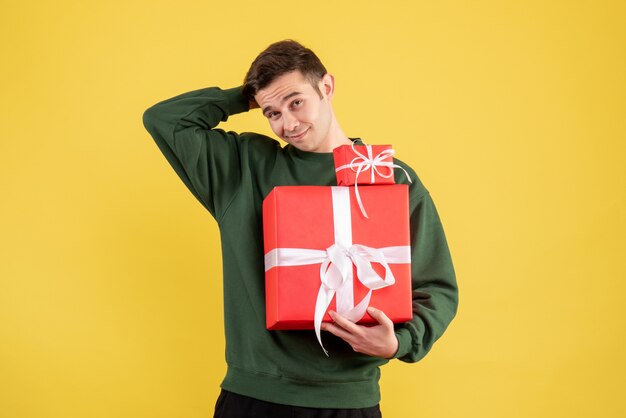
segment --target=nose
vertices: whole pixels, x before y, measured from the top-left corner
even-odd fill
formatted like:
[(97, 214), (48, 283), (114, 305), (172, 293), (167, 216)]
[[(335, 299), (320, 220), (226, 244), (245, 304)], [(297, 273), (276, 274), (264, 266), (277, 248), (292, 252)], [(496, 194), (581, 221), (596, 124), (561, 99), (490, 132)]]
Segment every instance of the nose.
[(283, 115), (284, 131), (288, 133), (293, 131), (299, 126), (299, 122), (296, 117), (295, 117), (289, 112), (284, 112)]

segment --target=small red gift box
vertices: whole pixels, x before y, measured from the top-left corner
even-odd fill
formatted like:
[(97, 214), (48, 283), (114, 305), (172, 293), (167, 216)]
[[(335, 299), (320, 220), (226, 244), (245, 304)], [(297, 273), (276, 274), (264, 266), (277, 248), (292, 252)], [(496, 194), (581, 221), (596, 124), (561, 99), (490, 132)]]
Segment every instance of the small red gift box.
[(269, 330), (315, 329), (319, 338), (319, 327), (322, 321), (333, 322), (326, 310), (332, 309), (361, 324), (373, 324), (377, 322), (364, 311), (368, 305), (381, 309), (394, 323), (405, 322), (412, 319), (408, 185), (396, 185), (363, 187), (360, 196), (368, 207), (369, 219), (363, 217), (356, 203), (354, 188), (348, 187), (301, 186), (280, 186), (273, 189), (263, 201), (263, 215), (266, 293), (266, 325)]
[(333, 154), (338, 186), (351, 186), (357, 184), (361, 185), (376, 184), (394, 184), (394, 169), (393, 156), (394, 152), (391, 145), (353, 145), (343, 145), (333, 149)]

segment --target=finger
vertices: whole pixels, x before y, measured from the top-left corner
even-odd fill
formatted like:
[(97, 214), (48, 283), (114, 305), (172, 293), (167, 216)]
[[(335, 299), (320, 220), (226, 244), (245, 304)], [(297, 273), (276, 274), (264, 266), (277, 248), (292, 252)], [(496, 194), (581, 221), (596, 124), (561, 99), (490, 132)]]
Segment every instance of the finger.
[(393, 325), (393, 323), (382, 310), (375, 308), (371, 306), (367, 308), (367, 311), (379, 324), (384, 325), (388, 327)]
[(348, 332), (352, 334), (357, 334), (361, 331), (359, 326), (348, 320), (348, 319), (334, 311), (329, 311), (329, 314), (336, 324)]
[(339, 326), (336, 325), (331, 323), (323, 323), (322, 325), (322, 329), (331, 333), (349, 343), (351, 342), (353, 338), (352, 334), (351, 334)]

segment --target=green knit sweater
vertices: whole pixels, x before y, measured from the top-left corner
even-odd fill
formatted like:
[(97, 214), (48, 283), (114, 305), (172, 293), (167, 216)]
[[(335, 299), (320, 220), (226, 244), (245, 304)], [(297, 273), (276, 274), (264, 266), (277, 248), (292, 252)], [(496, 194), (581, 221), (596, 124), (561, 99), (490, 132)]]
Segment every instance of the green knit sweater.
[[(347, 343), (329, 333), (324, 333), (324, 343), (331, 356), (324, 356), (313, 331), (268, 331), (265, 325), (264, 263), (262, 220), (262, 200), (277, 185), (336, 185), (332, 153), (304, 152), (290, 145), (283, 147), (275, 140), (261, 134), (227, 132), (215, 127), (230, 116), (250, 109), (239, 87), (224, 90), (212, 87), (191, 91), (157, 103), (143, 113), (143, 123), (174, 170), (191, 192), (216, 220), (220, 228), (223, 261), (224, 309), (227, 373), (221, 385), (224, 389), (266, 401), (297, 406), (327, 408), (361, 408), (376, 405), (380, 400), (379, 367), (389, 360), (355, 353)], [(394, 357), (406, 362), (416, 362), (425, 356), (456, 314), (458, 297), (455, 275), (443, 229), (431, 197), (412, 169), (395, 159), (411, 175), (412, 183), (409, 188), (414, 319), (395, 326), (399, 346)], [(401, 171), (397, 169), (395, 178), (398, 183), (408, 183)]]

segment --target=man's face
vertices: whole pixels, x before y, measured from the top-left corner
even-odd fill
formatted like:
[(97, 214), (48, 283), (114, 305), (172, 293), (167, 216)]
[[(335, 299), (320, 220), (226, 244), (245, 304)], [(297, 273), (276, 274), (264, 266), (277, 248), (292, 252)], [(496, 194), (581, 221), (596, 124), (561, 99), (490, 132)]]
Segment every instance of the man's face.
[(255, 99), (262, 111), (264, 116), (268, 118), (272, 130), (281, 139), (301, 150), (312, 152), (332, 152), (329, 135), (332, 118), (332, 111), (330, 102), (332, 95), (332, 77), (327, 74), (318, 84), (320, 95), (300, 71), (293, 71), (277, 78), (267, 86), (256, 93)]

